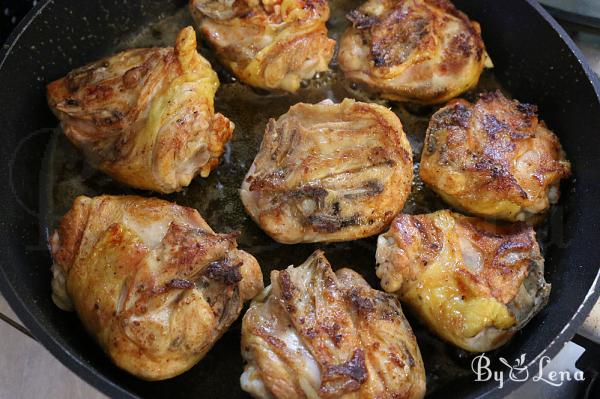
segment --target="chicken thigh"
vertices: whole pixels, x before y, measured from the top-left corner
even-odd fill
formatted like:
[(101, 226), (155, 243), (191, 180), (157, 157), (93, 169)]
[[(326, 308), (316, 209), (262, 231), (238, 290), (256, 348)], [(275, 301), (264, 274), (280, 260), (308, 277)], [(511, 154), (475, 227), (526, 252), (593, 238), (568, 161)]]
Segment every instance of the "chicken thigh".
[(482, 41), (479, 24), (470, 20), (447, 0), (368, 0), (361, 6), (347, 15), (352, 24), (341, 38), (338, 62), (348, 79), (363, 84), (387, 99), (429, 104), (446, 102), (476, 85), (484, 66), (492, 66)]
[(361, 399), (392, 398), (422, 398), (425, 392), (425, 373), (417, 342), (397, 300), (394, 296), (372, 289), (358, 273), (348, 269), (342, 269), (334, 273), (322, 251), (316, 251), (304, 264), (271, 273), (271, 284), (252, 303), (242, 321), (242, 354), (247, 363), (241, 378), (242, 388), (256, 398), (265, 399), (328, 398)]
[(326, 0), (190, 0), (190, 9), (205, 38), (216, 52), (220, 61), (238, 77), (241, 81), (253, 86), (269, 90), (280, 90), (295, 92), (299, 87), (302, 80), (312, 78), (316, 73), (328, 70), (328, 64), (332, 57), (335, 41), (327, 37), (326, 21), (329, 17), (329, 7)]
[(547, 211), (550, 205), (558, 201), (560, 180), (570, 175), (570, 164), (566, 159), (557, 137), (538, 119), (535, 106), (507, 99), (499, 92), (489, 92), (481, 95), (475, 105), (461, 99), (452, 102), (434, 114), (428, 128), (421, 158), (420, 175), (423, 181), (430, 186), (447, 202), (453, 206), (479, 216), (510, 221), (536, 221), (541, 213)]
[(82, 151), (91, 164), (119, 181), (132, 187), (167, 193), (177, 191), (188, 185), (196, 174), (206, 177), (217, 164), (227, 142), (232, 135), (234, 124), (222, 115), (214, 112), (214, 96), (219, 84), (217, 76), (207, 61), (197, 53), (194, 29), (188, 26), (180, 32), (174, 48), (149, 48), (128, 50), (72, 71), (67, 76), (49, 84), (47, 89), (49, 105), (60, 120), (64, 132), (71, 142)]
[(533, 229), (522, 223), (501, 226), (492, 224), (477, 218), (463, 216), (443, 209), (430, 215), (400, 215), (392, 224), (389, 231), (379, 236), (376, 255), (378, 276), (385, 291), (396, 294), (438, 335), (455, 345), (472, 352), (482, 352), (494, 349), (504, 344), (515, 332), (521, 328), (546, 304), (550, 289), (544, 278), (544, 263)]
[(255, 296), (263, 287), (261, 270), (256, 260), (249, 254), (238, 249), (233, 235), (214, 233), (196, 210), (176, 205), (162, 200), (128, 196), (119, 197), (105, 196), (90, 198), (81, 196), (77, 198), (51, 237), (51, 247), (53, 259), (53, 300), (61, 308), (67, 310), (74, 308), (88, 331), (118, 366), (143, 379), (156, 380), (170, 378), (186, 371), (201, 359), (239, 315), (244, 302)]
[(402, 209), (411, 189), (412, 177), (412, 152), (399, 119), (385, 107), (346, 99), (338, 105), (328, 101), (313, 105), (301, 103), (295, 105), (277, 120), (270, 119), (260, 149), (242, 185), (241, 197), (246, 210), (261, 228), (275, 240), (282, 243), (352, 240), (380, 233)]

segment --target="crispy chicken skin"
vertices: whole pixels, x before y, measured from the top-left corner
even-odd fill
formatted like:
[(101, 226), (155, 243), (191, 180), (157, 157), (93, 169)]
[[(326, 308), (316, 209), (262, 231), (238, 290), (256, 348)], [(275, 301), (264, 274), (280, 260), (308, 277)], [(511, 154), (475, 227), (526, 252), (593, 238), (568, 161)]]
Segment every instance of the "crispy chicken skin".
[(396, 294), (436, 333), (447, 341), (468, 351), (477, 352), (489, 351), (503, 345), (515, 332), (521, 328), (546, 304), (550, 289), (544, 278), (544, 262), (532, 228), (522, 223), (499, 226), (474, 217), (467, 217), (445, 209), (431, 214), (423, 215), (399, 215), (386, 233), (379, 236), (376, 255), (378, 276), (385, 291)]
[(213, 98), (219, 85), (218, 77), (207, 61), (197, 53), (194, 29), (188, 26), (180, 32), (174, 48), (148, 48), (127, 50), (70, 72), (67, 76), (49, 84), (47, 90), (49, 105), (60, 121), (64, 132), (71, 142), (83, 152), (90, 163), (119, 181), (133, 187), (167, 193), (177, 191), (188, 185), (196, 174), (206, 177), (217, 164), (227, 142), (231, 137), (235, 125), (222, 115), (214, 112)]
[(499, 92), (490, 92), (482, 95), (474, 105), (460, 98), (442, 108), (433, 115), (427, 131), (420, 166), (420, 175), (423, 181), (434, 189), (447, 202), (455, 207), (479, 216), (510, 221), (534, 221), (554, 203), (558, 201), (560, 180), (570, 175), (570, 164), (566, 159), (557, 137), (537, 117), (535, 106), (507, 99)]
[(294, 93), (299, 87), (302, 80), (311, 78), (318, 72), (327, 71), (329, 62), (333, 55), (335, 41), (327, 37), (327, 29), (325, 24), (329, 17), (329, 7), (326, 0), (190, 0), (191, 12), (198, 24), (203, 35), (217, 54), (220, 61), (242, 81), (250, 85), (269, 90), (282, 90)]
[(338, 61), (347, 78), (371, 88), (386, 99), (428, 104), (444, 102), (476, 86), (484, 66), (492, 66), (482, 41), (479, 24), (469, 20), (467, 16), (456, 9), (449, 0), (369, 0), (348, 15), (351, 25), (341, 38)]
[(242, 321), (242, 354), (247, 363), (241, 378), (242, 388), (256, 398), (294, 399), (299, 398), (342, 398), (347, 399), (422, 398), (425, 392), (425, 372), (417, 342), (397, 300), (394, 296), (372, 289), (360, 275), (350, 269), (342, 269), (334, 273), (322, 251), (315, 251), (303, 265), (271, 272), (271, 284), (252, 303)]
[(148, 380), (162, 380), (185, 372), (200, 360), (239, 315), (244, 302), (254, 297), (263, 287), (261, 270), (256, 260), (249, 254), (236, 248), (234, 236), (214, 233), (195, 209), (180, 206), (158, 199), (129, 196), (103, 196), (92, 198), (79, 196), (51, 237), (51, 248), (54, 261), (53, 301), (66, 311), (74, 307), (87, 330), (118, 366), (139, 377)]
[(411, 189), (412, 177), (412, 152), (399, 119), (389, 110), (382, 106), (345, 99), (340, 105), (327, 101), (316, 104), (296, 104), (277, 120), (270, 119), (260, 149), (242, 185), (241, 198), (246, 210), (260, 227), (276, 241), (283, 243), (354, 240), (381, 232), (402, 209)]

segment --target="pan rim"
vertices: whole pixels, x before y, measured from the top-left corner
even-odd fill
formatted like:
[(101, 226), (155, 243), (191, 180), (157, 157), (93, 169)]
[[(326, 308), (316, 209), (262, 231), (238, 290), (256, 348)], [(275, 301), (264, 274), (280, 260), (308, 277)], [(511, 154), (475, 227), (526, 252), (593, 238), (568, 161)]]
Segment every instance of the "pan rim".
[[(565, 343), (571, 340), (577, 334), (577, 329), (581, 326), (591, 310), (600, 297), (600, 268), (596, 271), (596, 276), (582, 302), (571, 318), (565, 325), (557, 336), (533, 359), (527, 363), (525, 367), (530, 370), (533, 365), (538, 363), (543, 356), (548, 356), (553, 359), (563, 347)], [(552, 28), (575, 56), (579, 65), (583, 70), (593, 89), (597, 99), (600, 103), (600, 79), (591, 68), (585, 57), (570, 36), (558, 22), (549, 13), (540, 3), (535, 0), (525, 0)], [(476, 397), (480, 398), (498, 398), (506, 396), (522, 385), (522, 382), (513, 381), (505, 375), (503, 391), (493, 389), (486, 392)]]
[[(0, 291), (7, 302), (19, 319), (30, 332), (39, 344), (51, 353), (63, 365), (92, 387), (112, 398), (125, 398), (138, 399), (139, 397), (82, 362), (78, 357), (63, 346), (52, 336), (29, 310), (8, 280), (4, 268), (0, 268)], [(22, 35), (53, 0), (44, 0), (37, 3), (18, 24), (8, 37), (0, 50), (0, 74), (4, 65), (12, 50)]]
[[(0, 291), (15, 313), (36, 339), (42, 345), (57, 359), (66, 367), (87, 383), (110, 397), (123, 398), (141, 398), (80, 360), (77, 356), (59, 343), (30, 311), (10, 283), (4, 269), (0, 267)], [(528, 369), (543, 356), (548, 356), (552, 358), (562, 349), (564, 343), (572, 339), (600, 296), (600, 268), (583, 301), (558, 335), (533, 359), (526, 365)], [(592, 86), (597, 99), (600, 104), (600, 81), (598, 77), (591, 69), (584, 56), (567, 33), (549, 13), (535, 0), (523, 0), (531, 7), (544, 19), (559, 36), (576, 58), (579, 65)], [(11, 33), (0, 50), (0, 74), (6, 60), (22, 35), (53, 0), (43, 0), (36, 4)], [(512, 381), (505, 375), (504, 386), (503, 390), (493, 389), (492, 382), (481, 384), (480, 388), (474, 393), (474, 397), (483, 398), (504, 397), (520, 386), (522, 382)]]

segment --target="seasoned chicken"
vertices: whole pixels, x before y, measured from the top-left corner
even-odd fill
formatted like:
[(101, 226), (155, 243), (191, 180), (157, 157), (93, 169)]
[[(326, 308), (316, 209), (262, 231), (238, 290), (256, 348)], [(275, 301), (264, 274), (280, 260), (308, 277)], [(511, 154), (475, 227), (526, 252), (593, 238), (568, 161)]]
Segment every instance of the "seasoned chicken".
[(167, 193), (177, 191), (188, 185), (197, 173), (206, 178), (217, 163), (226, 143), (232, 135), (234, 124), (222, 115), (214, 112), (213, 98), (219, 85), (218, 77), (207, 61), (197, 53), (194, 29), (189, 27), (180, 31), (174, 48), (151, 48), (127, 50), (70, 72), (67, 76), (49, 84), (47, 89), (49, 105), (60, 120), (64, 132), (71, 142), (83, 152), (90, 163), (119, 181), (133, 187)]
[(241, 198), (246, 210), (260, 227), (275, 240), (282, 243), (352, 240), (380, 233), (401, 210), (411, 189), (412, 177), (412, 153), (399, 119), (390, 111), (382, 106), (346, 99), (338, 105), (328, 101), (313, 105), (300, 103), (293, 106), (276, 121), (272, 119), (268, 122), (260, 149), (242, 185)]
[(214, 233), (197, 211), (161, 200), (129, 196), (103, 196), (91, 198), (81, 196), (77, 198), (50, 239), (53, 260), (53, 301), (62, 309), (68, 310), (74, 307), (87, 330), (98, 342), (116, 365), (141, 378), (154, 381), (169, 378), (186, 371), (200, 360), (239, 315), (244, 302), (254, 297), (263, 287), (261, 270), (253, 256), (238, 249), (233, 235)]
[(546, 304), (550, 289), (544, 278), (544, 262), (532, 228), (522, 223), (501, 226), (492, 224), (477, 218), (462, 216), (446, 209), (431, 214), (423, 215), (411, 215), (401, 214), (392, 224), (389, 231), (379, 236), (376, 255), (378, 276), (384, 289), (388, 292), (397, 294), (433, 331), (446, 340), (468, 351), (477, 352), (489, 351), (503, 345), (515, 332), (521, 328)]
[(535, 216), (548, 210), (550, 204), (558, 202), (560, 180), (570, 175), (570, 164), (566, 159), (557, 137), (537, 117), (535, 106), (507, 99), (499, 91), (482, 94), (475, 104), (459, 99), (445, 106), (433, 115), (428, 128), (420, 165), (420, 175), (423, 181), (429, 185), (446, 201), (453, 206), (479, 216), (514, 221), (534, 221), (541, 218)]
[(190, 0), (190, 9), (204, 36), (216, 53), (221, 62), (243, 82), (253, 86), (269, 90), (280, 90), (295, 92), (303, 79), (310, 79), (318, 72), (327, 71), (329, 62), (332, 58), (335, 41), (328, 38), (326, 24), (329, 17), (329, 7), (326, 0)]
[(348, 15), (351, 25), (341, 38), (338, 62), (348, 79), (362, 84), (379, 93), (383, 98), (427, 104), (444, 102), (475, 86), (484, 67), (492, 66), (482, 41), (479, 24), (469, 20), (467, 16), (456, 9), (449, 0), (369, 0)]
[(303, 265), (271, 272), (271, 284), (252, 303), (242, 321), (242, 354), (247, 363), (241, 378), (242, 388), (256, 398), (266, 399), (327, 398), (361, 399), (396, 398), (423, 398), (425, 391), (425, 372), (417, 342), (397, 300), (394, 296), (372, 289), (358, 273), (348, 269), (342, 269), (334, 273), (322, 251), (315, 251)]

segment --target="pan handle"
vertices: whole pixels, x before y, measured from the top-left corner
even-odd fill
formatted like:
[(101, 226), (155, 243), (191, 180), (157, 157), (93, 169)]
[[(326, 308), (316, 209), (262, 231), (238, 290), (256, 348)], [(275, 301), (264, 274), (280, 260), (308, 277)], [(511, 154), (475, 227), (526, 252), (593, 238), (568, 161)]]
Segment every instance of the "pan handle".
[(0, 313), (0, 319), (21, 333), (27, 336), (36, 341), (38, 340), (31, 334), (27, 328), (26, 328), (17, 321), (16, 321), (7, 315), (1, 312)]

